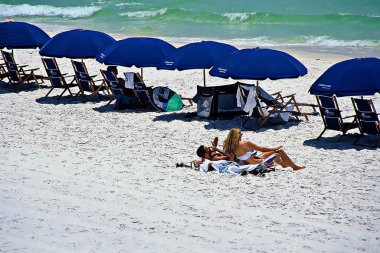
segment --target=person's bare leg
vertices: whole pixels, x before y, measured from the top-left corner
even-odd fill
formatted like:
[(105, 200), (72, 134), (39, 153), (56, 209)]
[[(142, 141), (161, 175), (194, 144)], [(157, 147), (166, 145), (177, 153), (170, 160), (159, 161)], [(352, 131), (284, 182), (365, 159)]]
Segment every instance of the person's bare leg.
[(271, 155), (274, 154), (276, 157), (275, 162), (284, 168), (289, 166), (283, 162), (279, 154), (274, 151), (269, 151), (267, 152), (263, 152), (260, 156), (260, 158), (265, 159)]
[(305, 166), (299, 166), (294, 163), (286, 153), (286, 152), (282, 150), (278, 153), (279, 155), (279, 157), (286, 166), (286, 167), (289, 166), (291, 167), (295, 170), (300, 170), (305, 168)]

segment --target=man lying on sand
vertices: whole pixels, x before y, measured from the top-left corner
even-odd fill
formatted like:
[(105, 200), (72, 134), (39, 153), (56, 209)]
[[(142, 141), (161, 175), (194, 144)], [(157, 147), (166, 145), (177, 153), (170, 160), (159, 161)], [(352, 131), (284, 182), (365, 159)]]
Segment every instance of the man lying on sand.
[(211, 146), (206, 146), (202, 145), (198, 148), (196, 152), (198, 156), (199, 157), (203, 159), (207, 159), (211, 161), (227, 160), (231, 160), (233, 161), (235, 159), (230, 159), (230, 156), (227, 155), (222, 152), (224, 151), (222, 151), (217, 148), (218, 144), (218, 137), (215, 137), (213, 141), (211, 142)]

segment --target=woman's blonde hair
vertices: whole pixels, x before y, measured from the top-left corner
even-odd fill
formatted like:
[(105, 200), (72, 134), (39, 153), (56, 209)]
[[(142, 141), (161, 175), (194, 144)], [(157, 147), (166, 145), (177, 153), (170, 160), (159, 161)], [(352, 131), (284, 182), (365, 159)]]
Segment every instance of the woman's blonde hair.
[(239, 128), (232, 128), (228, 134), (226, 139), (224, 140), (223, 147), (225, 153), (228, 154), (235, 154), (238, 148), (240, 139), (240, 134), (241, 132)]

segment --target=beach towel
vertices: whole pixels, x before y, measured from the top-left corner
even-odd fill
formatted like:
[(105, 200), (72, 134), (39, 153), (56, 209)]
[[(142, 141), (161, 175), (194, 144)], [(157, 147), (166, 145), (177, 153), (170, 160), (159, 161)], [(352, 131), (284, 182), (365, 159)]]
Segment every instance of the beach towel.
[(199, 170), (203, 172), (208, 172), (210, 163), (212, 167), (212, 168), (216, 170), (218, 173), (225, 174), (239, 175), (248, 173), (256, 175), (259, 174), (263, 174), (268, 167), (272, 164), (275, 159), (275, 155), (271, 155), (262, 162), (258, 164), (254, 164), (242, 165), (236, 162), (232, 161), (221, 160), (219, 161), (214, 161), (206, 160), (200, 165)]
[(248, 86), (240, 85), (240, 87), (248, 92), (247, 98), (245, 100), (241, 90), (242, 89), (237, 89), (236, 97), (237, 101), (237, 107), (243, 108), (242, 109), (246, 112), (250, 114), (248, 115), (252, 115), (253, 109), (256, 107), (257, 103), (255, 97), (256, 99), (256, 87), (254, 86)]
[(125, 75), (125, 87), (129, 89), (134, 89), (134, 72), (126, 72)]

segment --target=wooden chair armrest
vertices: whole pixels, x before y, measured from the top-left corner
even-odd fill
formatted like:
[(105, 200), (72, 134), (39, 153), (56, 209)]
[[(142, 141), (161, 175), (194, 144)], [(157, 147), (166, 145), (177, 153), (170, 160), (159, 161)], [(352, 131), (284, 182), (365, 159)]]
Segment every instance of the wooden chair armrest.
[(296, 95), (294, 92), (293, 94), (285, 95), (287, 96), (282, 96), (282, 98), (294, 97)]
[(181, 95), (181, 100), (185, 100), (189, 102), (190, 106), (194, 105), (193, 104), (192, 98), (182, 97)]
[(102, 79), (97, 79), (99, 80), (93, 80), (93, 82), (97, 82), (101, 81), (104, 82), (106, 80)]
[(318, 105), (314, 104), (302, 103), (297, 103), (299, 102), (295, 103), (295, 105), (300, 106), (308, 106), (316, 108), (318, 108)]
[(24, 69), (24, 71), (31, 71), (32, 72), (36, 70), (39, 70), (39, 68), (35, 68), (31, 69)]
[(279, 91), (271, 94), (272, 96), (279, 95), (283, 92), (281, 91)]
[(352, 116), (342, 117), (342, 119), (353, 118), (351, 117), (356, 117), (356, 115), (350, 115)]

